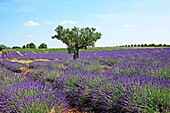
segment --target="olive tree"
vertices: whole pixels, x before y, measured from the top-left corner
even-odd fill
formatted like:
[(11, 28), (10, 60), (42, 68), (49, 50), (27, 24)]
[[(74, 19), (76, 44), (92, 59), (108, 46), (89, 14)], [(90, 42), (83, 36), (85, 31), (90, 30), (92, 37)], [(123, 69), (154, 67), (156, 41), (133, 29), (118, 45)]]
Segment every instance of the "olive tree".
[(73, 59), (79, 58), (79, 50), (82, 49), (87, 49), (87, 47), (92, 47), (96, 46), (94, 45), (97, 40), (101, 38), (101, 33), (98, 32), (97, 33), (95, 28), (88, 28), (90, 27), (82, 28), (74, 27), (70, 29), (68, 28), (63, 28), (63, 26), (59, 25), (55, 30), (57, 34), (53, 36), (52, 35), (52, 39), (56, 38), (56, 39), (60, 40), (67, 45), (67, 49), (69, 53), (73, 53), (74, 55), (73, 54)]

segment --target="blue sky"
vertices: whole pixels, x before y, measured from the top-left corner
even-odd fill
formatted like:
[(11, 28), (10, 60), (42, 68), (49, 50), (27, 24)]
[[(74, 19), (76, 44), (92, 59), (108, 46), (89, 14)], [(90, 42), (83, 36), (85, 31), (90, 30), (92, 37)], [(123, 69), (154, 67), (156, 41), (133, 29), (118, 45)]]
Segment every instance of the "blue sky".
[(28, 43), (33, 42), (37, 45), (39, 45), (43, 42), (47, 44), (51, 48), (67, 47), (66, 45), (55, 39), (51, 39), (51, 36), (55, 35), (55, 29), (58, 25), (62, 25), (66, 28), (70, 28), (75, 26), (82, 27), (95, 27), (98, 31), (102, 33), (102, 38), (96, 42), (96, 46), (100, 47), (103, 46), (113, 46), (129, 44), (149, 44), (153, 43), (157, 44), (161, 43), (170, 44), (170, 0), (0, 0), (0, 43), (11, 47), (14, 46), (22, 46)]

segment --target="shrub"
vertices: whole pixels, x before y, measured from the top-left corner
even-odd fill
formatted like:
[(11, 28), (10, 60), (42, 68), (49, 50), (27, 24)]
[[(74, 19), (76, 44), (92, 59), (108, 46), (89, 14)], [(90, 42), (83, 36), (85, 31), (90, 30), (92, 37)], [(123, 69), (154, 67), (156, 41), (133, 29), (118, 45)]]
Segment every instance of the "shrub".
[(43, 43), (41, 43), (40, 46), (37, 47), (40, 49), (47, 49), (47, 44)]
[(67, 106), (68, 106), (66, 102), (64, 93), (58, 89), (56, 89), (52, 90), (51, 87), (50, 87), (46, 85), (42, 85), (32, 81), (22, 81), (24, 82), (15, 83), (14, 85), (4, 88), (1, 93), (0, 96), (5, 99), (3, 103), (9, 104), (7, 105), (9, 106), (8, 109), (9, 109), (13, 112), (34, 113), (46, 113), (51, 111), (51, 109), (53, 109), (59, 113), (60, 113), (64, 112), (67, 108)]
[(44, 76), (43, 78), (46, 83), (51, 84), (53, 83), (56, 78), (60, 76), (60, 73), (58, 72), (50, 72), (50, 73)]
[(133, 88), (133, 92), (129, 92), (128, 95), (129, 95), (129, 99), (125, 101), (128, 101), (126, 107), (125, 107), (127, 111), (132, 112), (137, 112), (148, 113), (165, 112), (165, 113), (169, 111), (170, 109), (170, 89), (168, 89), (154, 88), (153, 86), (147, 85), (142, 87), (134, 86)]
[(21, 47), (17, 46), (13, 46), (12, 49), (21, 49)]
[(35, 81), (41, 79), (42, 76), (43, 78), (43, 76), (46, 71), (47, 70), (42, 69), (38, 69), (36, 70), (30, 75), (29, 76), (31, 79)]
[(108, 58), (104, 61), (108, 66), (112, 66), (118, 61), (116, 59), (112, 58)]
[(99, 72), (101, 69), (101, 65), (99, 61), (93, 61), (89, 63), (91, 64), (90, 65), (86, 67), (84, 67), (85, 70), (90, 73)]

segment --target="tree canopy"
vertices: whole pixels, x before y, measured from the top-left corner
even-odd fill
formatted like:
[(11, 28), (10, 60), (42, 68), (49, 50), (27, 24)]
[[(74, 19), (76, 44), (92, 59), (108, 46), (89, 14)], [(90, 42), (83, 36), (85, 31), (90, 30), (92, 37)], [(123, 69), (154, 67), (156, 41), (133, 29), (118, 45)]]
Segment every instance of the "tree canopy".
[(70, 29), (68, 28), (63, 28), (63, 26), (59, 25), (55, 30), (57, 34), (53, 36), (52, 35), (52, 39), (56, 38), (56, 39), (60, 40), (67, 45), (67, 49), (69, 53), (74, 53), (73, 57), (74, 59), (79, 58), (79, 49), (87, 49), (87, 47), (93, 47), (95, 46), (95, 42), (99, 39), (101, 38), (101, 33), (98, 32), (97, 33), (95, 28), (88, 28), (90, 27), (82, 28), (74, 27)]
[(40, 49), (47, 49), (47, 44), (43, 43), (41, 43), (40, 46), (37, 47)]
[(12, 49), (21, 49), (21, 47), (17, 46), (13, 46)]
[(22, 49), (23, 47), (23, 49), (27, 48), (36, 49), (36, 45), (35, 44), (31, 42), (32, 43), (29, 43), (25, 45), (23, 45)]
[(2, 51), (4, 49), (8, 48), (8, 47), (2, 44), (0, 44), (0, 51)]

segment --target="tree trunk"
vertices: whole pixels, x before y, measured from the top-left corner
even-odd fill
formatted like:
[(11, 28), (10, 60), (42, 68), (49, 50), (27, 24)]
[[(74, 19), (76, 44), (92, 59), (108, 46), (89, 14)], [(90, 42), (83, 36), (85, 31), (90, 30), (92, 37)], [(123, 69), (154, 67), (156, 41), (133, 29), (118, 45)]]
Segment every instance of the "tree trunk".
[(79, 49), (77, 47), (76, 51), (73, 56), (73, 59), (79, 58)]

